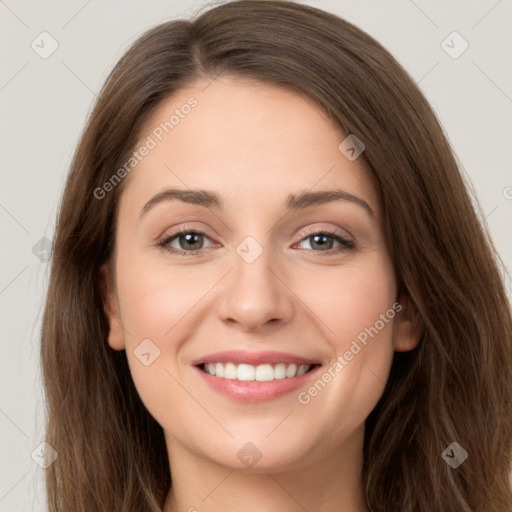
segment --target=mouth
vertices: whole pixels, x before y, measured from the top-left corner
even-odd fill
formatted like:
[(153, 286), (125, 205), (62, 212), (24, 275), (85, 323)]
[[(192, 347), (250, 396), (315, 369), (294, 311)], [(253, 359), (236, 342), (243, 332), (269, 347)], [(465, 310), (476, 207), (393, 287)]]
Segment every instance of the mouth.
[(192, 366), (209, 388), (235, 401), (258, 402), (267, 401), (280, 397), (306, 385), (321, 366), (320, 362), (283, 353), (271, 352), (254, 353), (241, 351), (231, 351), (209, 355), (193, 362)]
[(293, 363), (289, 364), (283, 363), (274, 364), (266, 363), (255, 366), (251, 364), (236, 364), (233, 362), (219, 362), (215, 363), (205, 363), (198, 365), (198, 368), (209, 375), (224, 379), (248, 382), (254, 381), (265, 382), (290, 378), (294, 378), (308, 373), (318, 365), (305, 364), (299, 365)]

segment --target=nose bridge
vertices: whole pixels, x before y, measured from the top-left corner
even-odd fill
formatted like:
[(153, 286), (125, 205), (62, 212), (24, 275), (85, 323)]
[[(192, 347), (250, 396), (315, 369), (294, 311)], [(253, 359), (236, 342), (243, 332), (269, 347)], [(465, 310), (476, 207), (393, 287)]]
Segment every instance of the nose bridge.
[(228, 279), (219, 308), (219, 315), (224, 320), (236, 321), (247, 329), (255, 329), (265, 324), (271, 320), (286, 320), (292, 312), (292, 307), (288, 290), (276, 275), (279, 266), (268, 237), (259, 236), (260, 241), (254, 236), (248, 236), (235, 247), (235, 253), (233, 257), (233, 269), (229, 274)]

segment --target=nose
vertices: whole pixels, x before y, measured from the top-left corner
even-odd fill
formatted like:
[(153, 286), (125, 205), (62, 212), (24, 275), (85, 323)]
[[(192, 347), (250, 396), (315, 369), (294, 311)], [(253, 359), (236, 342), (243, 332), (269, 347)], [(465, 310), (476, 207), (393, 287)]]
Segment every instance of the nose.
[(217, 302), (218, 315), (223, 322), (237, 324), (245, 331), (260, 331), (272, 324), (281, 325), (289, 321), (293, 313), (293, 293), (282, 272), (278, 270), (279, 266), (272, 259), (272, 250), (264, 250), (254, 261), (250, 262), (237, 254), (234, 255), (233, 268), (226, 277)]

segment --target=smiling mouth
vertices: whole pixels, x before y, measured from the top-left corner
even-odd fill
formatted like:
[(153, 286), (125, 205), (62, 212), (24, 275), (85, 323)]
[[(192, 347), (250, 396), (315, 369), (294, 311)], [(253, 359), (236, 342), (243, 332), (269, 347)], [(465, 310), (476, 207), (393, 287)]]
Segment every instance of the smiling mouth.
[(289, 364), (284, 363), (252, 365), (250, 364), (236, 364), (232, 362), (219, 362), (215, 363), (203, 363), (196, 366), (208, 375), (217, 377), (222, 379), (244, 381), (246, 382), (251, 381), (265, 382), (277, 380), (288, 379), (301, 376), (311, 371), (319, 365), (317, 364), (307, 364), (297, 365), (293, 363)]

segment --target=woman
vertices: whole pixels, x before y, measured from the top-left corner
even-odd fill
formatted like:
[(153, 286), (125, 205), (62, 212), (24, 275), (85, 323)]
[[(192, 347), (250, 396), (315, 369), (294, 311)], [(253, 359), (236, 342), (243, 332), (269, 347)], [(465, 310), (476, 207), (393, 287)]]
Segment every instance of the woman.
[(191, 21), (170, 21), (148, 31), (120, 59), (101, 92), (76, 151), (61, 204), (42, 334), (42, 360), (48, 409), (47, 441), (59, 455), (46, 472), (49, 511), (303, 510), (328, 511), (509, 511), (512, 500), (510, 476), (512, 445), (512, 373), (511, 316), (493, 245), (477, 216), (451, 150), (432, 109), (409, 76), (386, 50), (361, 30), (331, 14), (292, 2), (245, 0), (220, 5)]

